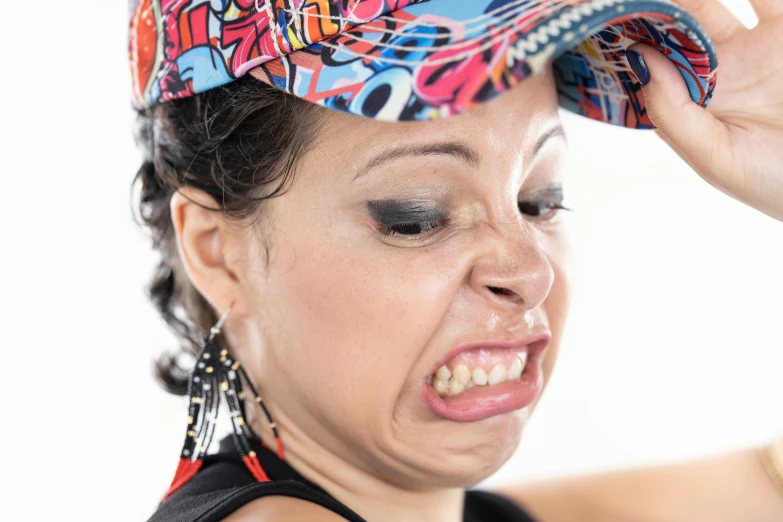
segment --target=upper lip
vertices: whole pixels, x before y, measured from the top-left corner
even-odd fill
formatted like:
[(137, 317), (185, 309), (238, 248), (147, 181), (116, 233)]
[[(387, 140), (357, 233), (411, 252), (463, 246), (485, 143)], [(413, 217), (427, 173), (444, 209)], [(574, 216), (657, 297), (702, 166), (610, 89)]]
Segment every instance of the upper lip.
[(481, 347), (488, 348), (513, 349), (519, 349), (529, 345), (533, 345), (528, 357), (529, 361), (535, 359), (546, 349), (551, 338), (551, 332), (546, 330), (519, 340), (483, 340), (469, 343), (458, 347), (451, 350), (442, 357), (433, 367), (427, 375), (431, 375), (435, 372), (449, 360), (461, 352)]

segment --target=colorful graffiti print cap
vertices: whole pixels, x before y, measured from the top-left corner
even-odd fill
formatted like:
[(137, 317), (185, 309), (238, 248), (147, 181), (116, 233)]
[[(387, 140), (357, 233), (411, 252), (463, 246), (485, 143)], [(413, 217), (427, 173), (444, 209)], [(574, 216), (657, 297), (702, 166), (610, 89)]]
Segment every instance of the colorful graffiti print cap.
[(302, 98), (336, 110), (388, 121), (437, 119), (465, 111), (500, 94), (552, 63), (561, 107), (591, 118), (629, 128), (651, 128), (638, 82), (624, 59), (625, 48), (635, 42), (648, 43), (667, 55), (681, 71), (694, 101), (706, 107), (715, 85), (717, 62), (713, 45), (703, 28), (685, 11), (663, 0), (131, 0), (130, 49), (135, 108), (140, 108), (202, 92), (230, 82), (246, 74)]

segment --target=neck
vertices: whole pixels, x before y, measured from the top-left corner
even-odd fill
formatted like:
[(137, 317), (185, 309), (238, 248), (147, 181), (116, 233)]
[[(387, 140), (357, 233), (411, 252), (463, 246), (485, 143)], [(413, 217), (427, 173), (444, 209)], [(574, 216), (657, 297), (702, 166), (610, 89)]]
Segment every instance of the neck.
[[(321, 487), (333, 497), (347, 506), (366, 520), (374, 522), (422, 521), (435, 522), (461, 522), (463, 518), (464, 488), (447, 488), (416, 490), (399, 487), (361, 467), (352, 464), (341, 458), (319, 444), (302, 431), (294, 428), (276, 411), (275, 416), (279, 426), (283, 426), (286, 462), (305, 478)], [(274, 447), (274, 440), (257, 417), (253, 422), (253, 427), (269, 447)]]

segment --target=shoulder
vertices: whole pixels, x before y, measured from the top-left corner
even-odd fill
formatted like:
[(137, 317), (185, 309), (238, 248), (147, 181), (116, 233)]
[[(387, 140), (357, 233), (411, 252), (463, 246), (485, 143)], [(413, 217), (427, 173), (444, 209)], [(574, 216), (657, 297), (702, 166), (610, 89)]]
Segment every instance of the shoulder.
[(291, 497), (277, 496), (270, 496), (256, 499), (246, 504), (230, 515), (222, 520), (222, 522), (298, 522), (304, 520), (315, 522), (346, 522), (346, 519), (322, 506), (309, 501)]
[(608, 472), (549, 479), (539, 482), (527, 482), (509, 485), (496, 491), (510, 499), (527, 511), (536, 522), (626, 522), (631, 520), (638, 522), (656, 520), (645, 514), (640, 498), (644, 496), (646, 488), (637, 488), (629, 476), (623, 473)]
[(549, 481), (551, 482), (514, 484), (492, 491), (509, 499), (526, 511), (533, 519), (539, 522), (547, 522), (557, 520), (566, 522), (579, 520), (586, 522), (597, 520), (590, 517), (585, 506), (569, 485), (561, 481)]

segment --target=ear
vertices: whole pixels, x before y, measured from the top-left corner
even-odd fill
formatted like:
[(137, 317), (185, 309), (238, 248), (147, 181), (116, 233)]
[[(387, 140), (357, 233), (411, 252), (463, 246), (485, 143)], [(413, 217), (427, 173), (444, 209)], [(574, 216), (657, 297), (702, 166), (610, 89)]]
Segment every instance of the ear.
[(215, 209), (220, 208), (214, 199), (204, 191), (191, 187), (183, 187), (173, 194), (170, 205), (171, 217), (176, 236), (179, 255), (188, 278), (195, 287), (216, 310), (219, 314), (233, 304), (232, 315), (237, 315), (238, 308), (242, 308), (240, 286), (237, 276), (227, 262), (230, 257), (226, 255), (227, 236), (231, 231), (225, 215)]

